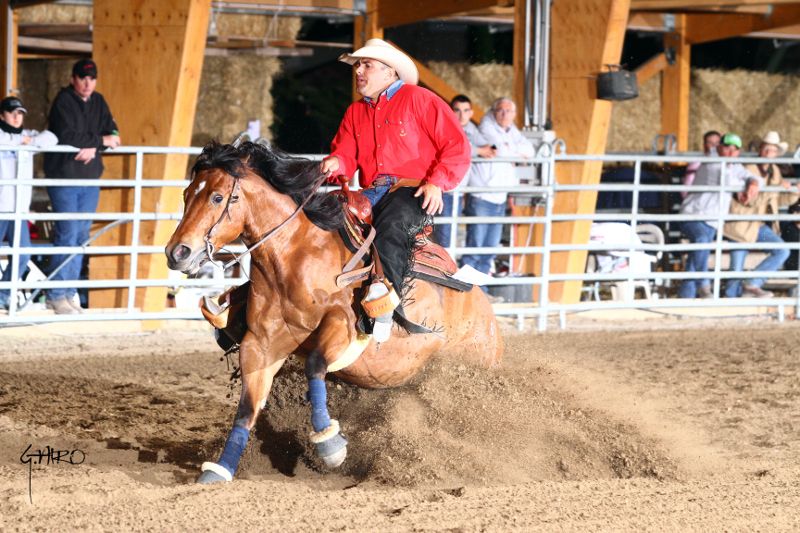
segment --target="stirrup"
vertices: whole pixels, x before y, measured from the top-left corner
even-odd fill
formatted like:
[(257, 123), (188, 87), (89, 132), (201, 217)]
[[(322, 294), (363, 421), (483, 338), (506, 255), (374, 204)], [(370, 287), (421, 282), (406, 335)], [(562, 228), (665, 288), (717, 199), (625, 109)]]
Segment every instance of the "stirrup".
[[(371, 300), (366, 300), (367, 296), (361, 301), (362, 307), (368, 316), (374, 319), (375, 318), (391, 313), (394, 309), (398, 307), (400, 303), (400, 299), (392, 285), (388, 280), (383, 279), (378, 281), (373, 282), (373, 285), (377, 283), (382, 283), (386, 288), (388, 292), (383, 295)], [(368, 289), (368, 296), (370, 291)]]

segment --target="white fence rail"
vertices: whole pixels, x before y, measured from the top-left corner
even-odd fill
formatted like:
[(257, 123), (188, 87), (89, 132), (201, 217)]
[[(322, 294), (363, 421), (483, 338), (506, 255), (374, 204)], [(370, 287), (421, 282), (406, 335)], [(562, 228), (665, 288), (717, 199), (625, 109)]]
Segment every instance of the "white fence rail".
[[(767, 251), (777, 248), (799, 251), (800, 243), (738, 243), (725, 241), (719, 231), (713, 244), (693, 244), (674, 239), (663, 244), (641, 244), (632, 239), (628, 245), (606, 245), (594, 243), (552, 243), (553, 225), (562, 222), (623, 222), (635, 227), (643, 222), (673, 226), (684, 221), (708, 220), (709, 216), (677, 214), (674, 204), (662, 212), (646, 212), (638, 207), (641, 193), (671, 194), (685, 191), (718, 193), (720, 197), (737, 191), (722, 185), (713, 187), (685, 186), (671, 183), (642, 184), (643, 165), (667, 165), (694, 160), (723, 163), (723, 167), (733, 162), (752, 163), (764, 162), (758, 158), (705, 158), (698, 154), (663, 156), (635, 154), (619, 154), (598, 156), (557, 153), (550, 144), (541, 145), (535, 158), (527, 161), (506, 159), (529, 167), (530, 183), (507, 189), (512, 195), (532, 198), (539, 207), (537, 215), (489, 217), (439, 216), (436, 224), (450, 224), (453, 243), (448, 249), (454, 257), (485, 253), (507, 256), (539, 256), (541, 275), (495, 277), (488, 286), (529, 286), (530, 301), (494, 306), (498, 316), (537, 317), (539, 330), (546, 329), (548, 316), (592, 309), (659, 308), (768, 305), (776, 307), (781, 320), (787, 307), (800, 308), (800, 275), (799, 271), (733, 272), (722, 270), (722, 256), (731, 250), (743, 249)], [(0, 180), (0, 185), (32, 185), (36, 187), (97, 186), (104, 188), (128, 188), (133, 190), (133, 212), (67, 213), (27, 212), (27, 206), (20, 206), (21, 189), (17, 187), (17, 212), (0, 213), (0, 219), (24, 223), (28, 221), (88, 220), (109, 222), (101, 232), (112, 226), (131, 224), (130, 242), (119, 246), (99, 246), (90, 242), (74, 247), (57, 247), (45, 244), (20, 247), (20, 224), (16, 224), (9, 243), (0, 243), (0, 259), (28, 255), (39, 257), (67, 254), (106, 255), (130, 255), (128, 274), (118, 279), (54, 281), (43, 278), (19, 280), (17, 260), (7, 263), (5, 268), (12, 268), (10, 281), (0, 282), (0, 290), (10, 290), (13, 297), (7, 314), (0, 314), (0, 326), (41, 322), (189, 319), (202, 318), (195, 304), (200, 291), (214, 293), (246, 281), (247, 263), (239, 278), (226, 277), (221, 271), (210, 271), (208, 278), (188, 279), (183, 275), (162, 279), (140, 279), (136, 276), (141, 256), (163, 254), (163, 243), (143, 246), (140, 242), (141, 223), (146, 221), (180, 220), (181, 212), (142, 212), (142, 194), (145, 189), (166, 187), (183, 188), (188, 184), (185, 180), (165, 180), (143, 176), (144, 157), (167, 154), (199, 154), (198, 148), (130, 147), (107, 151), (106, 157), (122, 154), (134, 155), (133, 179), (67, 180), (42, 179), (26, 180), (21, 178)], [(701, 249), (711, 249), (715, 267), (707, 273), (657, 270), (643, 275), (632, 270), (620, 273), (587, 273), (559, 274), (550, 272), (551, 254), (566, 251), (645, 253), (667, 254), (677, 264), (682, 253)], [(126, 306), (116, 309), (90, 309), (79, 315), (55, 315), (41, 310), (40, 291), (60, 287), (91, 289), (126, 288), (128, 296)], [(632, 284), (643, 280), (653, 282), (661, 288), (665, 296), (657, 299), (591, 300), (568, 304), (550, 301), (551, 283), (577, 280), (589, 288), (598, 283), (616, 282)], [(492, 248), (471, 248), (458, 245), (456, 236), (464, 225), (498, 223), (505, 226), (524, 225), (541, 229), (541, 244), (533, 246), (513, 243)], [(587, 161), (603, 164), (620, 164), (633, 166), (632, 182), (623, 184), (575, 185), (556, 182), (556, 166)], [(554, 214), (554, 204), (559, 195), (589, 191), (597, 193), (606, 191), (631, 193), (630, 209), (588, 214)], [(720, 301), (724, 282), (729, 279), (754, 279), (784, 280), (796, 289), (793, 296), (779, 296), (769, 299), (731, 298)], [(171, 287), (177, 292), (178, 308), (155, 312), (142, 312), (135, 304), (136, 289), (145, 287)], [(690, 279), (712, 279), (713, 299), (688, 299), (670, 298), (674, 283)], [(717, 212), (713, 218), (721, 228), (723, 221), (738, 220), (783, 221), (800, 222), (800, 216), (783, 214), (776, 216), (736, 216)], [(58, 147), (42, 150), (26, 147), (3, 147), (2, 150), (16, 151), (19, 158), (30, 158), (42, 151), (75, 152), (71, 147)], [(503, 189), (463, 186), (454, 193), (455, 206), (461, 205), (461, 193), (496, 192)], [(782, 158), (769, 161), (783, 164), (800, 164), (800, 159)], [(193, 296), (182, 306), (181, 291)], [(784, 192), (783, 188), (766, 188), (766, 192)], [(243, 251), (244, 247), (230, 247), (233, 252)]]

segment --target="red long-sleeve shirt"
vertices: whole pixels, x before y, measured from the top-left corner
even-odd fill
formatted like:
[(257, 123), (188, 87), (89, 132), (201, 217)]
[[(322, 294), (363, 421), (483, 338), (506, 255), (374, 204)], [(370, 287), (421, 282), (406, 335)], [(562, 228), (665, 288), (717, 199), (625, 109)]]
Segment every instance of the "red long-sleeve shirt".
[(405, 178), (420, 179), (425, 183), (435, 184), (445, 191), (454, 189), (465, 176), (470, 164), (470, 145), (453, 112), (441, 98), (426, 89), (413, 85), (404, 84), (388, 101), (384, 92), (373, 104), (362, 100), (355, 102), (349, 106), (332, 143), (332, 155), (338, 158), (340, 165), (339, 172), (350, 177), (359, 169), (361, 187), (368, 187), (378, 175), (389, 175)]

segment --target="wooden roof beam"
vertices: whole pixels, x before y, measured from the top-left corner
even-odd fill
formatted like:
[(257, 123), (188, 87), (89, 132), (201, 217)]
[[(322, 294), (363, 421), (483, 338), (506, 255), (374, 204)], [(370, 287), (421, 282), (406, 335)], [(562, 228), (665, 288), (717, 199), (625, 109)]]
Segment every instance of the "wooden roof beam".
[(776, 6), (770, 16), (720, 14), (697, 14), (687, 15), (687, 25), (685, 33), (687, 42), (691, 44), (697, 44), (736, 37), (755, 32), (761, 32), (777, 28), (800, 24), (800, 4)]
[(514, 4), (513, 0), (451, 0), (447, 2), (439, 2), (427, 0), (381, 0), (378, 4), (377, 15), (378, 19), (377, 23), (379, 27), (384, 28), (398, 26), (435, 18), (489, 8), (497, 6), (509, 6)]
[(635, 73), (637, 77), (637, 84), (640, 86), (654, 76), (658, 74), (668, 66), (668, 61), (665, 53), (659, 53), (636, 69)]
[(668, 12), (687, 11), (707, 9), (736, 9), (756, 7), (761, 8), (766, 8), (783, 4), (788, 4), (797, 3), (797, 0), (630, 0), (630, 7), (631, 11), (646, 10)]

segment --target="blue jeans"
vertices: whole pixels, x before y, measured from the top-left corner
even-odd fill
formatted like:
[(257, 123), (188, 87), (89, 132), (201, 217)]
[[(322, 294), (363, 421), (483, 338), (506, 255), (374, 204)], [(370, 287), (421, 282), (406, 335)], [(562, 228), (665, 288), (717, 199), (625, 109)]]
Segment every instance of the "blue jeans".
[[(434, 228), (434, 238), (436, 242), (444, 247), (451, 247), (451, 222), (447, 223), (437, 223)], [(453, 211), (453, 193), (445, 193), (442, 195), (443, 205), (443, 210), (441, 216), (455, 216), (456, 214), (460, 215), (463, 210), (463, 202), (460, 197), (459, 202), (457, 213)]]
[[(0, 220), (0, 242), (6, 241), (10, 248), (13, 244), (13, 239), (15, 222), (10, 220)], [(20, 225), (20, 239), (19, 243), (21, 247), (29, 247), (31, 243), (28, 224), (25, 220)], [(21, 279), (25, 273), (30, 257), (29, 255), (21, 255), (14, 259), (19, 261), (19, 279)], [(10, 290), (0, 290), (0, 307), (7, 308), (10, 297)], [(1, 281), (11, 281), (12, 271), (12, 263), (9, 259), (6, 269), (3, 271)]]
[[(704, 222), (700, 221), (689, 221), (681, 223), (681, 232), (693, 243), (709, 243), (714, 241), (716, 233), (715, 228)], [(708, 249), (694, 250), (687, 252), (686, 268), (686, 272), (708, 272), (708, 260), (711, 248)], [(698, 287), (710, 287), (710, 279), (688, 279), (683, 281), (679, 289), (678, 294), (680, 298), (696, 298)]]
[[(775, 271), (780, 270), (784, 263), (788, 258), (791, 250), (785, 249), (768, 250), (769, 255), (755, 267), (754, 271)], [(741, 295), (741, 287), (743, 280), (746, 285), (761, 287), (765, 280), (762, 278), (745, 280), (737, 279), (733, 279), (729, 280), (726, 287), (725, 296), (732, 298), (737, 297)], [(766, 224), (762, 224), (759, 228), (758, 235), (756, 243), (784, 243), (780, 236), (775, 233), (770, 226)], [(744, 265), (748, 250), (740, 249), (730, 251), (730, 271), (743, 271)]]
[[(495, 247), (499, 245), (502, 234), (502, 224), (479, 223), (467, 225), (466, 247)], [(499, 204), (483, 200), (470, 195), (467, 200), (464, 212), (465, 216), (504, 216), (507, 208), (505, 203)], [(494, 252), (485, 254), (465, 255), (462, 258), (462, 264), (471, 266), (481, 272), (489, 274), (495, 256)]]
[[(92, 213), (96, 212), (99, 196), (99, 187), (48, 187), (48, 191), (53, 211), (57, 213)], [(91, 220), (61, 220), (54, 223), (53, 246), (80, 246), (88, 240), (90, 235)], [(83, 259), (83, 254), (77, 254), (64, 265), (51, 279), (55, 281), (78, 280), (80, 277)], [(63, 298), (72, 299), (77, 292), (77, 288), (56, 288), (49, 289), (47, 299), (52, 300)], [(51, 271), (66, 261), (70, 254), (52, 256)]]

